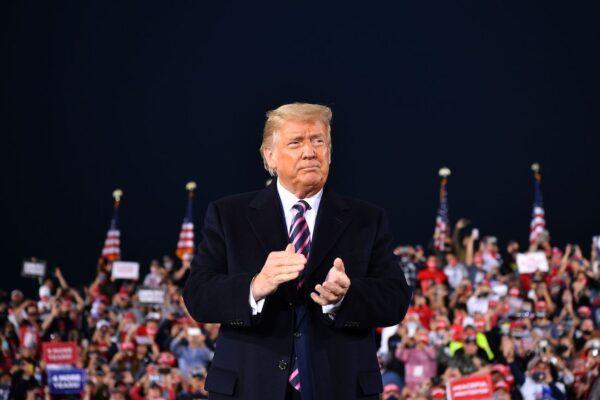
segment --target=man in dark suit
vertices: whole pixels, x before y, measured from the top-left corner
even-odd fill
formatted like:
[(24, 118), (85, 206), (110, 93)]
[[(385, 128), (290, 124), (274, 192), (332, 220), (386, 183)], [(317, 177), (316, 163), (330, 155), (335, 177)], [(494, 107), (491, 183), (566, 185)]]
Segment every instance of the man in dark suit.
[(222, 326), (206, 384), (211, 399), (284, 400), (378, 399), (382, 384), (376, 353), (374, 327), (396, 325), (405, 315), (412, 295), (402, 271), (394, 261), (386, 218), (382, 209), (368, 203), (338, 195), (325, 185), (331, 160), (330, 109), (320, 105), (296, 103), (282, 106), (268, 113), (261, 148), (265, 168), (278, 179), (262, 190), (223, 198), (210, 204), (206, 213), (202, 239), (184, 290), (184, 299), (190, 315), (199, 322), (220, 322)]

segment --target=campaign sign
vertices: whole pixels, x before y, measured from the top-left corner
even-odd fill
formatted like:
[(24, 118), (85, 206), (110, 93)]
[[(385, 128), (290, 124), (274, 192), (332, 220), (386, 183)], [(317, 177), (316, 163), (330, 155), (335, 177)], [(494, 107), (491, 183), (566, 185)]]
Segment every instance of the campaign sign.
[(491, 399), (493, 396), (492, 382), (490, 373), (473, 375), (463, 378), (454, 380), (447, 384), (447, 390), (448, 400), (476, 400)]
[(112, 265), (112, 275), (111, 275), (113, 279), (123, 279), (138, 280), (139, 276), (139, 267), (140, 267), (138, 262), (120, 261), (115, 261)]
[(146, 304), (163, 304), (165, 297), (166, 293), (164, 289), (144, 288), (140, 288), (137, 293), (138, 295), (138, 302)]
[(86, 373), (84, 369), (75, 368), (73, 369), (56, 369), (58, 370), (50, 369), (48, 371), (48, 385), (51, 394), (78, 394), (83, 392), (86, 379)]
[(547, 272), (549, 269), (547, 259), (545, 253), (540, 251), (541, 252), (521, 253), (517, 254), (517, 262), (519, 273), (524, 274), (535, 273), (536, 271)]
[(11, 386), (8, 384), (0, 384), (0, 400), (9, 400), (11, 395)]
[(44, 277), (46, 270), (46, 261), (37, 260), (35, 261), (24, 261), (22, 267), (22, 276), (27, 277)]
[(76, 364), (78, 359), (78, 350), (75, 342), (43, 342), (42, 347), (43, 360), (48, 364)]

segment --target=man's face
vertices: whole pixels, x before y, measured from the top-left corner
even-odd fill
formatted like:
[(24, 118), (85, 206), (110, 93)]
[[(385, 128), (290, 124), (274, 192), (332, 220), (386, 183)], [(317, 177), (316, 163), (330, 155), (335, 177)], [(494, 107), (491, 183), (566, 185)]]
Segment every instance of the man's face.
[(160, 389), (156, 388), (150, 388), (148, 391), (148, 399), (159, 399), (163, 398), (160, 396), (162, 395)]
[(447, 263), (451, 266), (455, 266), (457, 263), (457, 259), (455, 255), (451, 253), (448, 253), (446, 257)]
[(11, 294), (11, 301), (16, 304), (18, 305), (19, 304), (23, 301), (23, 295), (19, 292), (15, 292)]
[(437, 269), (437, 260), (436, 256), (428, 256), (426, 264), (429, 270), (433, 271)]
[(264, 154), (270, 168), (275, 170), (283, 186), (297, 195), (304, 197), (317, 193), (325, 184), (329, 172), (330, 156), (329, 145), (327, 135), (327, 127), (321, 121), (291, 121), (284, 121), (273, 137), (273, 145), (265, 150)]
[(36, 321), (38, 316), (38, 311), (36, 306), (29, 306), (31, 307), (27, 307), (27, 314), (28, 318), (32, 321)]
[(476, 266), (482, 266), (483, 264), (483, 257), (481, 253), (480, 252), (476, 252), (473, 257), (473, 261)]

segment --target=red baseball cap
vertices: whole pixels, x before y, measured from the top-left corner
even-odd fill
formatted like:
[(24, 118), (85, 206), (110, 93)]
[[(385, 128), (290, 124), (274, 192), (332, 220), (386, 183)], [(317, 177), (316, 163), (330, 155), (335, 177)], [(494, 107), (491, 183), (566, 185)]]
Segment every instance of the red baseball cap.
[(419, 341), (424, 343), (427, 344), (429, 343), (429, 338), (427, 334), (425, 333), (420, 333), (417, 338), (418, 340)]
[(128, 341), (126, 342), (122, 342), (121, 345), (121, 351), (132, 350), (136, 349), (134, 343)]
[(400, 391), (400, 389), (398, 385), (394, 383), (387, 383), (389, 384), (385, 385), (383, 390), (384, 392), (391, 391)]
[(580, 306), (577, 310), (578, 313), (584, 316), (589, 317), (591, 314), (591, 309), (587, 306)]
[(508, 369), (505, 365), (499, 364), (495, 364), (492, 368), (492, 372), (498, 372), (505, 376), (508, 374)]

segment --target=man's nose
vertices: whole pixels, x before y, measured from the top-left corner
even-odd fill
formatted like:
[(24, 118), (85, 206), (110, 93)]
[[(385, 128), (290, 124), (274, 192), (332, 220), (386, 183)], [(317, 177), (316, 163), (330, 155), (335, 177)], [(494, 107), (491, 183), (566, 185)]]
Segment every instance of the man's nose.
[(302, 154), (303, 158), (315, 158), (316, 156), (316, 152), (314, 147), (310, 141), (308, 141), (308, 142), (304, 144)]

